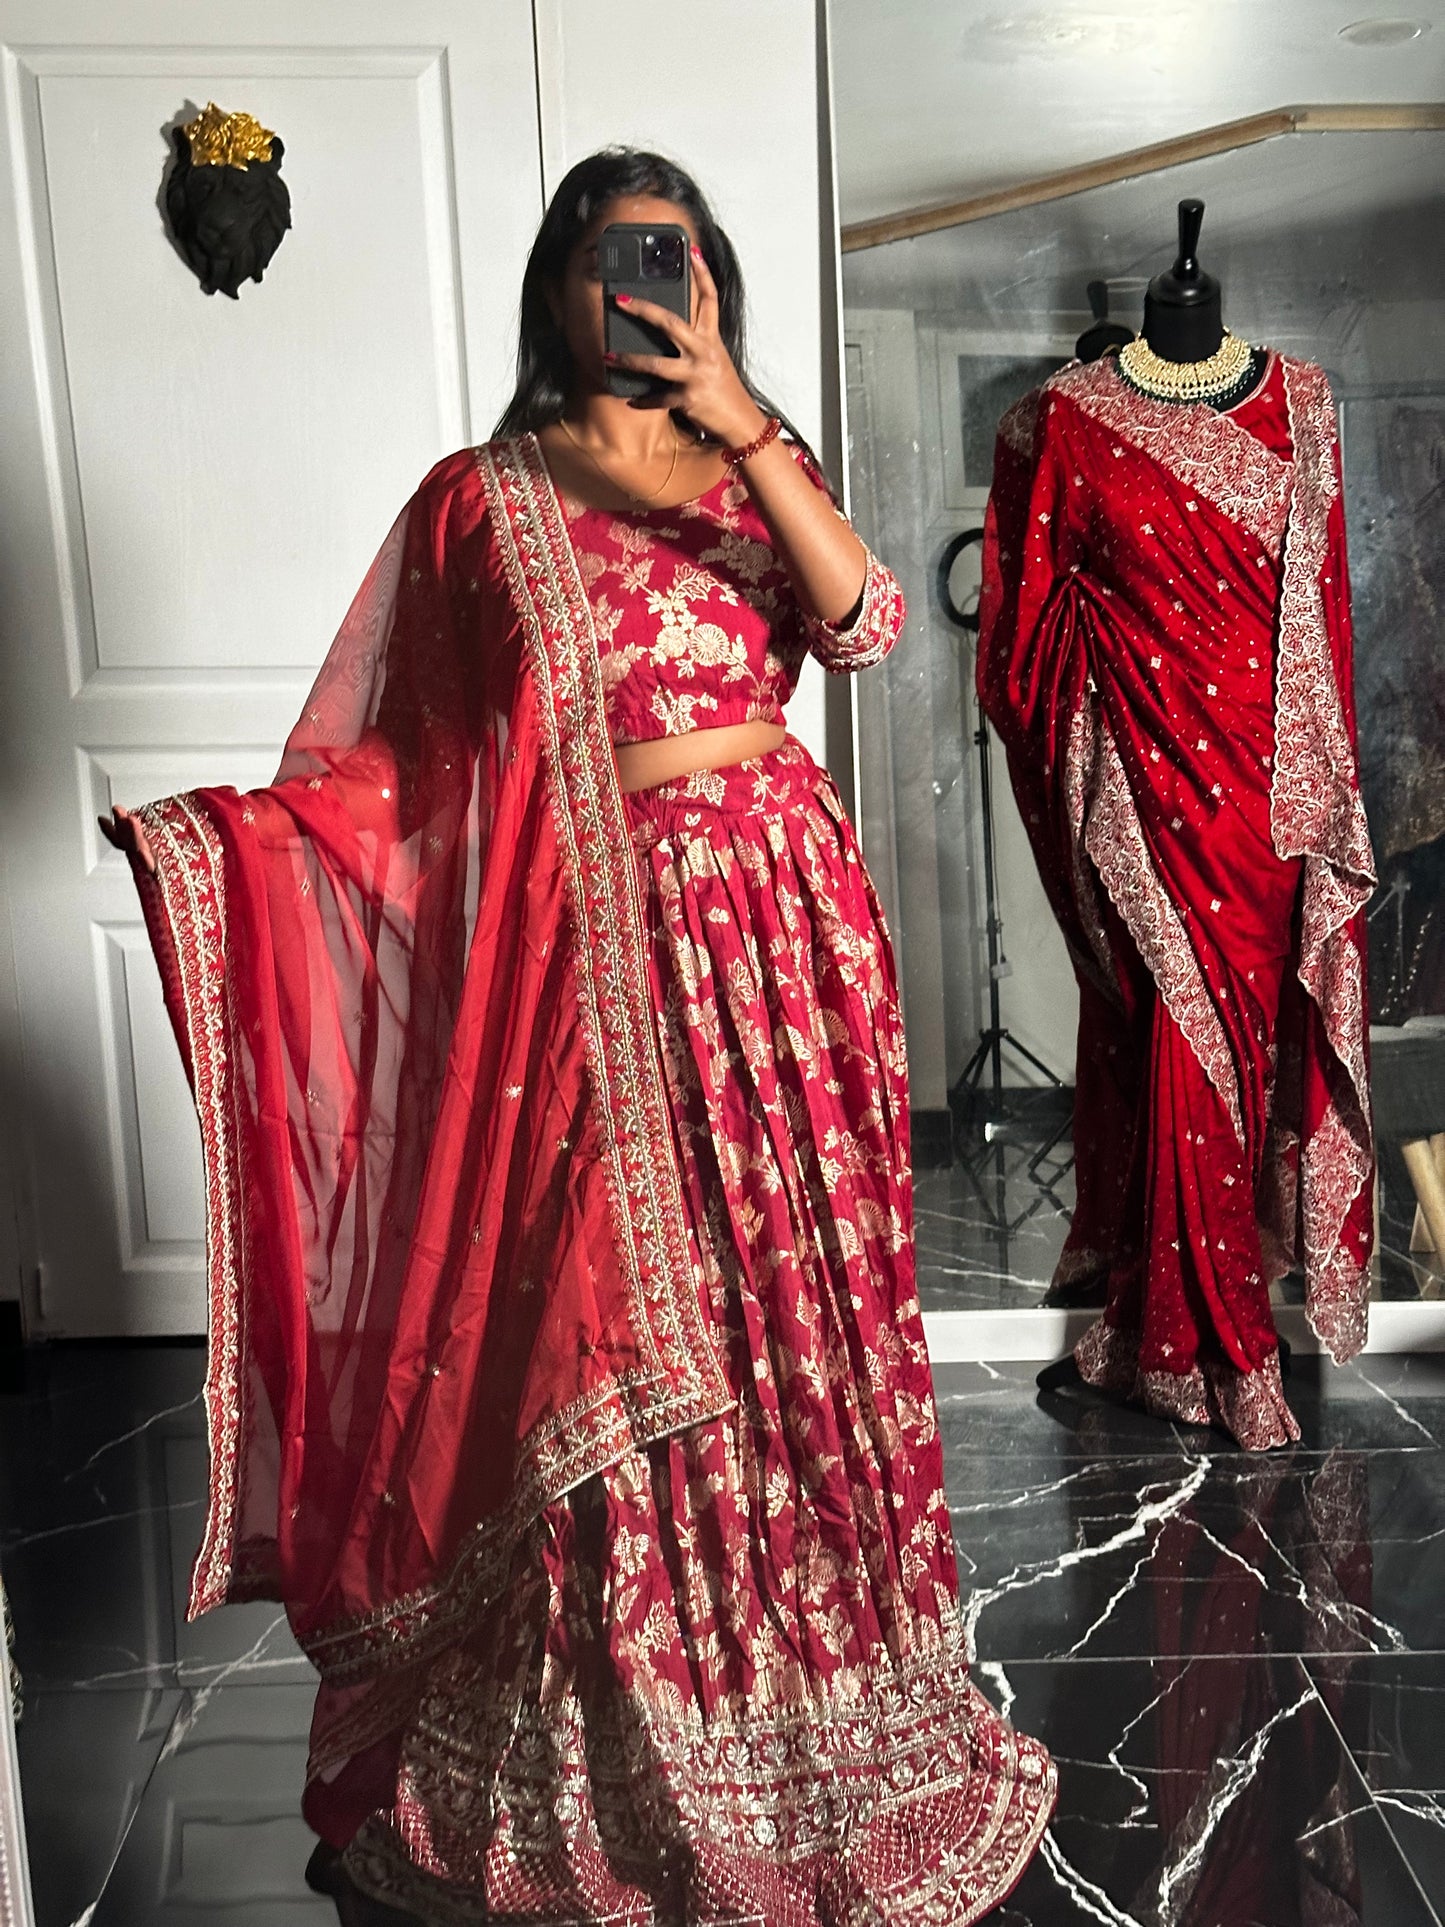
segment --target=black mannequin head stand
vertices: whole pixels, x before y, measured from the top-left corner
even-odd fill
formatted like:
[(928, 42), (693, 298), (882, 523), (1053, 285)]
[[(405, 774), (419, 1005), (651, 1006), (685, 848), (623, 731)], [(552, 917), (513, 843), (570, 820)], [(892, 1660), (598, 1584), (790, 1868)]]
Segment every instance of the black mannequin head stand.
[(1144, 307), (1143, 336), (1150, 349), (1164, 360), (1180, 363), (1199, 362), (1218, 351), (1224, 336), (1220, 282), (1200, 269), (1195, 255), (1205, 206), (1199, 199), (1185, 199), (1178, 203), (1179, 254), (1172, 267), (1150, 280)]

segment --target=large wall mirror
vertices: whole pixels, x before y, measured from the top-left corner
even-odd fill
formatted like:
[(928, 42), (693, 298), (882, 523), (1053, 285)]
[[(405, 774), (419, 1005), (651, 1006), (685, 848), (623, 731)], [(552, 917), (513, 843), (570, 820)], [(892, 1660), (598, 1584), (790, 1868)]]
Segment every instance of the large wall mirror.
[[(1439, 668), (1445, 629), (1445, 258), (1436, 245), (1445, 176), (1445, 112), (1421, 109), (1284, 115), (1195, 139), (1118, 166), (1098, 164), (919, 217), (846, 223), (843, 286), (851, 481), (856, 518), (904, 579), (913, 615), (910, 644), (858, 689), (859, 801), (869, 859), (894, 925), (904, 986), (914, 1092), (920, 1275), (941, 1356), (1045, 1356), (1069, 1328), (1046, 1294), (1072, 1210), (1071, 1110), (1078, 1005), (1072, 969), (1043, 893), (998, 748), (982, 733), (973, 688), (980, 539), (1000, 415), (1067, 361), (1099, 314), (1137, 330), (1147, 280), (1172, 258), (1179, 199), (1206, 202), (1201, 257), (1224, 284), (1225, 320), (1235, 333), (1324, 365), (1339, 408), (1353, 584), (1361, 772), (1381, 882), (1369, 913), (1375, 1087), (1380, 1155), (1375, 1343), (1389, 1350), (1441, 1343), (1445, 1266), (1430, 1227), (1445, 1201), (1445, 676)], [(1297, 1279), (1277, 1283), (1282, 1329), (1304, 1338)], [(849, 71), (853, 10), (841, 10), (839, 61)], [(846, 89), (838, 132), (848, 184)]]

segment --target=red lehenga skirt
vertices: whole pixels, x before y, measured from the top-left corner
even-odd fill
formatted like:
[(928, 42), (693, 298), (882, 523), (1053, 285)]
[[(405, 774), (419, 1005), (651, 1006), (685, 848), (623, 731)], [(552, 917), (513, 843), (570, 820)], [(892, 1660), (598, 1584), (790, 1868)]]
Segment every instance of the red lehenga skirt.
[(768, 1927), (977, 1921), (1008, 1895), (1038, 1844), (1056, 1798), (1046, 1751), (1000, 1718), (970, 1683), (931, 1381), (914, 1278), (904, 1049), (893, 961), (875, 897), (831, 780), (792, 740), (771, 756), (635, 794), (628, 801), (650, 947), (650, 977), (688, 1210), (738, 1406), (732, 1414), (639, 1449), (543, 1511), (518, 1546), (508, 1585), (446, 1656), (395, 1676), (397, 1738), (358, 1754), (347, 1746), (348, 1689), (324, 1684), (317, 1704), (308, 1810), (368, 1811), (345, 1856), (362, 1890), (431, 1921), (750, 1923)]

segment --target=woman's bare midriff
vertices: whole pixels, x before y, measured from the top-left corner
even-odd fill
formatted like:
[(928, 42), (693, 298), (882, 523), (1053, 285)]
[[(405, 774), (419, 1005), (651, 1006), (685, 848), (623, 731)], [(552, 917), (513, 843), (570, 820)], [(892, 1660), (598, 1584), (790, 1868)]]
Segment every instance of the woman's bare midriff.
[(722, 769), (761, 756), (783, 745), (787, 732), (781, 724), (749, 722), (614, 746), (621, 789), (626, 794), (678, 779), (699, 770)]

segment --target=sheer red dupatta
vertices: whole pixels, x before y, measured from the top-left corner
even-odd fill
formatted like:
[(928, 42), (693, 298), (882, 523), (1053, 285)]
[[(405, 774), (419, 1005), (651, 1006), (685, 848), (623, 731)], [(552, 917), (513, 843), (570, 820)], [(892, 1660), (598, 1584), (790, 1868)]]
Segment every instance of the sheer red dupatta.
[(296, 1636), (326, 1677), (345, 1681), (432, 1651), (496, 1584), (517, 1531), (535, 1511), (642, 1440), (715, 1415), (731, 1404), (702, 1315), (648, 1001), (635, 868), (605, 724), (591, 616), (552, 486), (532, 437), (443, 461), (404, 510), (346, 618), (270, 788), (244, 796), (223, 788), (161, 800), (140, 812), (159, 864), (141, 894), (201, 1121), (208, 1201), (210, 1502), (189, 1611), (257, 1595), (284, 1599)]

